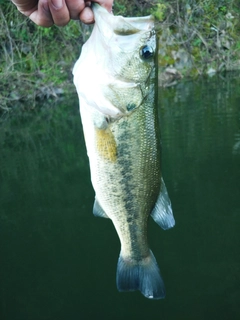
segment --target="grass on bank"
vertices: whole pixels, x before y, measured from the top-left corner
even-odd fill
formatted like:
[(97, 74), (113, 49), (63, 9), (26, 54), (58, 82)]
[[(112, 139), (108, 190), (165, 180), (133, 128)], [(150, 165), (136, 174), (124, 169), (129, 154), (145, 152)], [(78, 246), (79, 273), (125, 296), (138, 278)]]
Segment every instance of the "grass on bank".
[[(227, 70), (235, 70), (240, 68), (240, 11), (239, 0), (114, 0), (114, 15), (137, 16), (152, 14), (156, 17), (156, 26), (159, 36), (159, 79), (161, 85), (171, 85), (175, 83), (177, 78), (188, 77), (195, 77), (199, 75)], [(71, 69), (79, 54), (82, 44), (87, 38), (91, 30), (77, 21), (72, 21), (63, 28), (56, 27), (46, 28), (38, 27), (27, 18), (20, 14), (9, 0), (0, 0), (0, 110), (7, 110), (9, 106), (13, 106), (16, 101), (28, 101), (33, 108), (36, 100), (40, 99), (56, 97), (63, 92), (73, 90)]]
[[(155, 12), (155, 16), (160, 17), (161, 23), (159, 26), (159, 61), (160, 73), (164, 74), (164, 70), (169, 67), (175, 68), (180, 77), (193, 77), (205, 74), (213, 74), (217, 72), (235, 70), (240, 69), (240, 9), (239, 0), (201, 0), (183, 1), (171, 0), (169, 1), (158, 1), (157, 8)], [(164, 82), (166, 79), (159, 77)]]
[(17, 101), (24, 101), (28, 100), (34, 106), (35, 100), (39, 99), (55, 97), (67, 90), (73, 90), (71, 68), (79, 55), (82, 44), (88, 35), (89, 31), (88, 27), (82, 25), (76, 21), (71, 21), (65, 28), (59, 28), (55, 26), (48, 28), (44, 28), (37, 26), (17, 11), (15, 7), (8, 1), (4, 1), (4, 5), (0, 7), (0, 109), (6, 109)]

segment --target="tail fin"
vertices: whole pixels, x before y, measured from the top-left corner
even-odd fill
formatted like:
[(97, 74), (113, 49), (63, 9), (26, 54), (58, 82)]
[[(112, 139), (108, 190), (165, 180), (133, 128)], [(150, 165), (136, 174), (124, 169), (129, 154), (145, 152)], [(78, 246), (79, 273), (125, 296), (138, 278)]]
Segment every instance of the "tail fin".
[(142, 294), (146, 297), (150, 299), (161, 299), (165, 297), (165, 287), (155, 258), (151, 250), (149, 256), (140, 261), (128, 260), (125, 259), (120, 255), (118, 262), (117, 271), (117, 277), (116, 279), (117, 283), (117, 287), (119, 291), (131, 291), (140, 290)]

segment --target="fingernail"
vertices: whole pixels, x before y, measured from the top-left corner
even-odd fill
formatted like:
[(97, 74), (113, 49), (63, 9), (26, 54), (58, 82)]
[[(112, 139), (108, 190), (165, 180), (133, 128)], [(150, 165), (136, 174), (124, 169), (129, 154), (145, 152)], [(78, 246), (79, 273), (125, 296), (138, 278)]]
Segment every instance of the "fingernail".
[(63, 0), (51, 0), (52, 5), (57, 9), (59, 9), (63, 7)]
[(80, 19), (83, 23), (88, 24), (90, 24), (94, 22), (94, 19), (92, 11), (89, 7), (85, 7), (81, 13), (80, 14)]

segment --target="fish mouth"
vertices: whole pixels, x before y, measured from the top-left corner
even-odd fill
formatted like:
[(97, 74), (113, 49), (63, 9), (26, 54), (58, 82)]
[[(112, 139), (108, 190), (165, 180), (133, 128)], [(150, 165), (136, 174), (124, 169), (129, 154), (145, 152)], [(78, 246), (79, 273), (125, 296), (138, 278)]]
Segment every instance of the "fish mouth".
[(106, 27), (114, 32), (116, 35), (127, 36), (152, 30), (154, 26), (154, 19), (152, 15), (141, 17), (129, 17), (131, 18), (120, 16), (115, 16), (111, 13), (110, 13), (104, 8), (98, 4), (93, 1), (91, 6), (94, 14), (94, 18), (96, 23), (100, 29), (101, 33), (109, 33), (103, 29), (107, 28)]

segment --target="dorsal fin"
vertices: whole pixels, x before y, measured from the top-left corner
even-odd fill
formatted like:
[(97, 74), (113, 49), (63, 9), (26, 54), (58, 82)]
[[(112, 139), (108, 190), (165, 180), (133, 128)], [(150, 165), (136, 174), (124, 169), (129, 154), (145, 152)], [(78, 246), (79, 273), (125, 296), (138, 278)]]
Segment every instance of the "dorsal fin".
[(93, 208), (93, 214), (97, 217), (109, 218), (105, 212), (102, 208), (97, 199), (96, 197), (95, 200)]
[(171, 228), (175, 225), (175, 220), (173, 216), (171, 204), (165, 184), (162, 178), (161, 179), (161, 186), (160, 193), (154, 208), (151, 214), (151, 215), (154, 220), (161, 228), (165, 230)]

